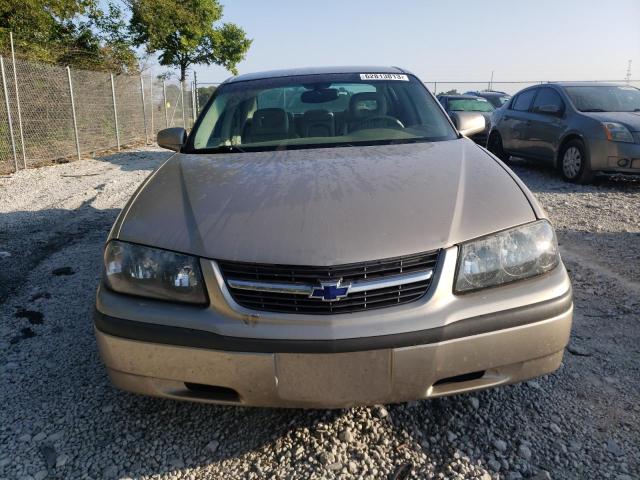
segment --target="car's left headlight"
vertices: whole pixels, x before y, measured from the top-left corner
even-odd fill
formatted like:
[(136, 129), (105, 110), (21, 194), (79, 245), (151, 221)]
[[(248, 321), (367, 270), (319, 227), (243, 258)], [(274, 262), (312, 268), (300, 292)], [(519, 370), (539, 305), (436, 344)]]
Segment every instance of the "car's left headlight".
[(634, 139), (629, 129), (625, 126), (619, 123), (615, 122), (604, 122), (603, 124), (605, 131), (606, 138), (610, 141), (620, 142), (624, 142), (633, 143)]
[(205, 304), (207, 300), (198, 259), (192, 256), (116, 240), (108, 242), (104, 252), (105, 282), (108, 287), (117, 292), (133, 295), (164, 300), (200, 304)]
[(461, 244), (460, 249), (455, 287), (457, 294), (499, 285), (535, 276), (550, 271), (558, 265), (560, 260), (555, 233), (548, 221), (542, 220), (514, 228)]

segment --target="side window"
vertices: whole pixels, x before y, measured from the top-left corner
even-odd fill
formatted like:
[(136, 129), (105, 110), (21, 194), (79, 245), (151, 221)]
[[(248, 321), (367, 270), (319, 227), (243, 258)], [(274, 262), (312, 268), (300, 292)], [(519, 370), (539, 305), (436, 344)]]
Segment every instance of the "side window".
[(541, 88), (539, 92), (535, 99), (533, 106), (533, 111), (539, 113), (546, 113), (539, 107), (545, 107), (552, 106), (556, 107), (558, 112), (562, 112), (564, 109), (564, 104), (560, 96), (556, 91), (551, 88)]
[(512, 104), (512, 109), (518, 111), (527, 111), (535, 94), (537, 90), (536, 89), (532, 89), (519, 94), (515, 99)]

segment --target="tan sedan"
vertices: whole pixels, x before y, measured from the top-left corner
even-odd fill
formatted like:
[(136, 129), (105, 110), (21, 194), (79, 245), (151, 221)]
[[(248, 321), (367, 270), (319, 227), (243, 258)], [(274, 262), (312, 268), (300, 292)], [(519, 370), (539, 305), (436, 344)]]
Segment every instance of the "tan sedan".
[[(128, 391), (177, 399), (245, 405), (331, 408), (422, 399), (498, 386), (553, 372), (559, 366), (570, 332), (573, 306), (570, 281), (559, 256), (554, 231), (532, 194), (503, 163), (459, 133), (433, 96), (415, 76), (398, 68), (353, 67), (280, 71), (236, 77), (219, 86), (188, 137), (182, 129), (160, 131), (157, 143), (178, 152), (145, 181), (116, 220), (104, 251), (104, 277), (97, 294), (95, 322), (99, 348), (113, 384)], [(484, 118), (471, 116), (458, 119), (457, 128), (468, 135), (484, 129)]]

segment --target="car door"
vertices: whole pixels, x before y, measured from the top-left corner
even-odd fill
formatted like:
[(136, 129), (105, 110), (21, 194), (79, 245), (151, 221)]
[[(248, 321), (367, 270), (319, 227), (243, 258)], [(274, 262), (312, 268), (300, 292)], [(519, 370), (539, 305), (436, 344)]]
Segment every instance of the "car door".
[(533, 157), (535, 157), (550, 163), (554, 162), (556, 148), (563, 133), (566, 127), (566, 123), (564, 119), (565, 111), (565, 105), (559, 93), (554, 89), (550, 87), (545, 87), (539, 89), (531, 108), (530, 126), (528, 127), (530, 148), (529, 154)]
[(527, 142), (528, 134), (528, 124), (530, 115), (529, 110), (537, 91), (536, 87), (521, 92), (513, 99), (502, 115), (497, 126), (502, 137), (504, 149), (510, 153), (525, 155), (528, 146)]

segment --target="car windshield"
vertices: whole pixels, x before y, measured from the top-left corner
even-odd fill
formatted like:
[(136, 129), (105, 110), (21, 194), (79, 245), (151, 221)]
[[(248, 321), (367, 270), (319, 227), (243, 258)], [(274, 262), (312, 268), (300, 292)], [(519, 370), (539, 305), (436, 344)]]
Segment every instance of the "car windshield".
[(411, 75), (361, 73), (357, 74), (310, 75), (235, 82), (224, 84), (216, 91), (190, 137), (186, 152), (212, 152), (249, 151), (336, 146), (363, 145), (449, 140), (457, 138), (456, 132), (422, 83)]
[(448, 101), (449, 107), (447, 108), (451, 111), (463, 111), (486, 112), (490, 112), (495, 110), (494, 106), (484, 98), (453, 98)]
[(628, 86), (573, 86), (564, 88), (577, 109), (584, 112), (640, 112), (640, 90), (634, 87)]

